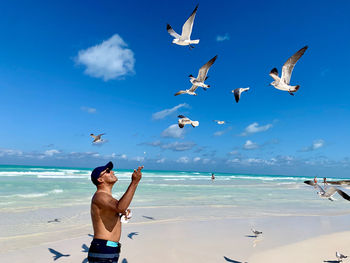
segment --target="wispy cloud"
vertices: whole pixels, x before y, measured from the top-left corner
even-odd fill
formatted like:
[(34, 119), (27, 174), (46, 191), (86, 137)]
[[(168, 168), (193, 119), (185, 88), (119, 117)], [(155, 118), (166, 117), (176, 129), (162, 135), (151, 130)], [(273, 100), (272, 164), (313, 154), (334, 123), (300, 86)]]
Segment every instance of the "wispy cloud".
[(120, 77), (121, 77), (127, 74), (134, 73), (134, 66), (135, 62), (133, 50), (127, 48), (127, 45), (121, 37), (117, 33), (110, 38), (104, 41), (100, 44), (93, 46), (84, 50), (80, 50), (76, 59), (77, 64), (81, 64), (86, 66), (84, 73), (90, 76), (98, 78), (102, 78), (106, 81)]
[(260, 125), (256, 122), (254, 122), (246, 127), (244, 131), (241, 135), (242, 136), (247, 136), (256, 133), (266, 131), (272, 127), (273, 126), (272, 124), (268, 124), (263, 126), (258, 126)]
[(185, 156), (181, 157), (175, 162), (181, 163), (184, 163), (185, 164), (189, 163), (189, 158)]
[(162, 149), (176, 151), (185, 151), (190, 150), (196, 146), (196, 144), (192, 142), (178, 142), (168, 143), (164, 143), (160, 141), (156, 141), (152, 142), (148, 142), (139, 144), (140, 145), (147, 145), (155, 147), (158, 147)]
[(176, 124), (173, 124), (163, 131), (161, 135), (162, 137), (177, 138), (183, 138), (184, 134), (184, 129), (178, 128), (180, 127)]
[(199, 157), (194, 157), (193, 160), (193, 162), (197, 162), (201, 160), (201, 158)]
[(215, 132), (213, 135), (216, 136), (221, 136), (232, 129), (233, 128), (229, 127), (227, 129)]
[(243, 146), (243, 149), (247, 150), (251, 150), (258, 149), (259, 147), (259, 145), (258, 144), (251, 141), (252, 140), (247, 140)]
[(162, 159), (159, 159), (155, 162), (158, 163), (164, 163), (165, 162), (165, 158), (160, 158)]
[(224, 35), (219, 35), (216, 37), (216, 41), (219, 42), (226, 41), (224, 40), (229, 40), (230, 38), (229, 34), (227, 33)]
[(311, 145), (300, 150), (300, 151), (304, 152), (308, 152), (316, 150), (324, 146), (325, 141), (321, 139), (317, 140), (316, 140), (311, 144), (313, 145)]
[(179, 109), (183, 107), (188, 108), (189, 106), (188, 104), (184, 103), (178, 105), (173, 107), (174, 108), (167, 109), (157, 112), (152, 115), (152, 117), (154, 120), (158, 120), (163, 119), (168, 116), (172, 114), (178, 110)]
[(56, 155), (54, 154), (58, 154), (62, 152), (61, 151), (54, 149), (50, 149), (52, 150), (48, 150), (43, 153), (47, 156), (51, 156), (49, 157)]
[(94, 108), (82, 106), (80, 109), (85, 112), (92, 114), (96, 113), (96, 109)]

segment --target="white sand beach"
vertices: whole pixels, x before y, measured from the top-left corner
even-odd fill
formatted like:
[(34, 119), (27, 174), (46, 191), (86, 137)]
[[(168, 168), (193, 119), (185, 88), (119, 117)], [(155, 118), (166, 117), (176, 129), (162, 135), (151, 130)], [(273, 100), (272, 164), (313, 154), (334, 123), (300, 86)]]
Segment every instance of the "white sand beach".
[[(225, 207), (215, 216), (204, 216), (206, 211), (200, 216), (188, 216), (190, 211), (196, 211), (196, 209), (179, 208), (133, 208), (133, 219), (128, 224), (124, 224), (121, 241), (122, 245), (122, 252), (119, 262), (130, 263), (148, 262), (152, 263), (163, 262), (201, 262), (205, 263), (214, 262), (247, 262), (251, 263), (294, 262), (303, 262), (307, 263), (327, 261), (331, 262), (336, 260), (335, 252), (339, 251), (346, 255), (350, 255), (350, 215), (326, 216), (292, 216), (240, 217), (225, 217)], [(1, 262), (54, 262), (54, 253), (49, 252), (49, 248), (63, 254), (55, 262), (86, 262), (87, 250), (92, 239), (92, 230), (87, 212), (86, 217), (88, 223), (75, 227), (64, 227), (64, 220), (51, 225), (53, 231), (45, 233), (40, 233), (0, 239), (1, 247)], [(252, 237), (251, 226), (263, 232), (263, 235), (257, 239)], [(172, 212), (173, 216), (168, 218)]]

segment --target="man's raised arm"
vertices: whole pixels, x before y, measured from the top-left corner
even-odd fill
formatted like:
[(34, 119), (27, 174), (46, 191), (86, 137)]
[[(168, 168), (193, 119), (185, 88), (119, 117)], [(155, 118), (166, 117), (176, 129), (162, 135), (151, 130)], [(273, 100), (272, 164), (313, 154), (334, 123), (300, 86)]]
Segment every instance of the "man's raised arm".
[(132, 200), (137, 187), (140, 180), (141, 180), (142, 174), (141, 170), (143, 169), (143, 166), (139, 167), (138, 168), (138, 169), (133, 171), (132, 178), (132, 180), (127, 190), (121, 198), (117, 204), (117, 209), (120, 211), (125, 211), (129, 206)]

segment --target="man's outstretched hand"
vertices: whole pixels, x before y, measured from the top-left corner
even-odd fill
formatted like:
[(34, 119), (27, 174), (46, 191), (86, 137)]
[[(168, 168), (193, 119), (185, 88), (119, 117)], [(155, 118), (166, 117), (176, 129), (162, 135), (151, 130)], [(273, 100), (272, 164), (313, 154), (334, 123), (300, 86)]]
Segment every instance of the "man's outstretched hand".
[(137, 170), (134, 169), (132, 176), (132, 182), (138, 183), (141, 179), (142, 175), (142, 170), (144, 166), (139, 166)]

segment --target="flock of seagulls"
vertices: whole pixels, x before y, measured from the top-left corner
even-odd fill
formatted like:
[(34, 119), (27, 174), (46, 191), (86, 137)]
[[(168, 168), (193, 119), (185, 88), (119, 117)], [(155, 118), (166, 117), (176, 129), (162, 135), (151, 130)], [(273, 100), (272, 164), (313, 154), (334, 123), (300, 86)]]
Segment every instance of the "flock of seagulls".
[[(290, 83), (292, 72), (297, 62), (305, 52), (308, 47), (305, 46), (288, 59), (282, 67), (282, 75), (279, 77), (277, 68), (273, 68), (269, 75), (275, 80), (270, 85), (280, 90), (285, 91), (294, 96), (294, 93), (299, 90), (300, 86), (298, 85), (292, 86)], [(183, 25), (181, 35), (175, 32), (173, 28), (167, 23), (167, 31), (173, 38), (172, 43), (183, 46), (189, 46), (190, 49), (194, 48), (193, 44), (199, 44), (199, 39), (195, 40), (191, 40), (191, 36), (195, 17), (198, 9), (198, 4), (189, 17)], [(208, 77), (207, 73), (216, 60), (218, 56), (216, 55), (200, 68), (197, 77), (189, 74), (190, 81), (192, 85), (189, 89), (177, 91), (174, 95), (176, 96), (184, 94), (195, 96), (197, 96), (196, 89), (201, 86), (205, 91), (211, 86), (205, 83)], [(194, 122), (187, 118), (180, 115), (178, 122), (181, 129), (187, 124), (191, 124), (194, 128), (198, 126), (199, 122)], [(232, 91), (236, 102), (238, 103), (242, 93), (247, 91), (251, 88), (247, 87), (248, 88), (237, 88)], [(214, 120), (217, 124), (221, 125), (227, 123), (224, 121), (220, 121)]]

